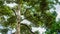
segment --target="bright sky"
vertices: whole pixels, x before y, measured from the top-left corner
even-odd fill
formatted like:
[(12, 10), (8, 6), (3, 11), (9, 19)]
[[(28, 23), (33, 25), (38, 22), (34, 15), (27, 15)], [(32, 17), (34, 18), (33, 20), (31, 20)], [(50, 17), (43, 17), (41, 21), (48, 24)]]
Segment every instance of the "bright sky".
[(0, 34), (1, 34), (1, 33), (0, 32)]
[(56, 6), (56, 11), (58, 15), (57, 14), (57, 19), (59, 19), (60, 17), (60, 5), (58, 3)]
[[(56, 11), (58, 15), (57, 14), (56, 21), (57, 19), (57, 22), (60, 17), (60, 5), (58, 4), (53, 6), (57, 7), (56, 8), (55, 12)], [(54, 11), (55, 10), (51, 9), (50, 11)]]

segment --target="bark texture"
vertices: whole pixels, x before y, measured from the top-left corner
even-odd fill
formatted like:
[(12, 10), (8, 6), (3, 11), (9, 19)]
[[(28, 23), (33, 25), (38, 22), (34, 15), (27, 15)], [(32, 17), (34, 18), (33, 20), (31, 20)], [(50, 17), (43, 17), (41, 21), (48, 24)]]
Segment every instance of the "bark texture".
[(16, 32), (15, 34), (20, 34), (20, 21), (21, 23), (20, 18), (21, 14), (20, 13), (20, 3), (17, 7), (16, 12), (17, 17), (17, 21)]

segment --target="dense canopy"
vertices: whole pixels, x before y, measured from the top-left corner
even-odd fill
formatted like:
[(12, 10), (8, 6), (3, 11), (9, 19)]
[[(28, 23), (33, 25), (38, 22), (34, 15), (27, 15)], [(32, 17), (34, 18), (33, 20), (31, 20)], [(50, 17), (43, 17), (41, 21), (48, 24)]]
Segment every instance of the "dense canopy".
[[(20, 34), (39, 34), (38, 31), (34, 32), (32, 31), (32, 27), (44, 27), (46, 30), (45, 34), (58, 34), (60, 30), (59, 28), (60, 28), (60, 20), (58, 22), (56, 22), (56, 17), (57, 17), (57, 14), (55, 10), (56, 10), (56, 7), (54, 5), (60, 4), (59, 0), (4, 0), (4, 1), (1, 0), (0, 2), (0, 24), (3, 27), (3, 29), (1, 29), (1, 31), (0, 31), (1, 33), (6, 34), (8, 30), (10, 30), (10, 27), (12, 30), (11, 31), (15, 28), (16, 29), (16, 32), (18, 32), (17, 28), (19, 28), (20, 31)], [(24, 23), (21, 23), (23, 20), (26, 19), (32, 23), (30, 25), (24, 24)], [(10, 7), (6, 5), (11, 3), (13, 4), (13, 3), (16, 3), (17, 5), (13, 7)], [(54, 11), (50, 11), (50, 9), (54, 9)], [(24, 16), (24, 19), (22, 19), (23, 17), (21, 17), (22, 15)], [(16, 34), (19, 34), (19, 33), (16, 33)], [(20, 26), (18, 26), (20, 24)], [(7, 31), (5, 32), (5, 31)], [(6, 3), (6, 4), (5, 4)], [(20, 28), (19, 27), (20, 27)], [(3, 33), (4, 32), (4, 33)]]

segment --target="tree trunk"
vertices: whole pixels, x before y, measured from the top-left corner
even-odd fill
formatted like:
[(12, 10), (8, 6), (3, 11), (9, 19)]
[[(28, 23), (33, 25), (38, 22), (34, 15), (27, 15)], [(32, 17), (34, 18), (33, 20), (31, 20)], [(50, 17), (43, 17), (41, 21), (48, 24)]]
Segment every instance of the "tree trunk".
[(20, 16), (21, 18), (20, 9), (20, 4), (19, 4), (16, 10), (17, 20), (16, 32), (15, 34), (20, 34)]

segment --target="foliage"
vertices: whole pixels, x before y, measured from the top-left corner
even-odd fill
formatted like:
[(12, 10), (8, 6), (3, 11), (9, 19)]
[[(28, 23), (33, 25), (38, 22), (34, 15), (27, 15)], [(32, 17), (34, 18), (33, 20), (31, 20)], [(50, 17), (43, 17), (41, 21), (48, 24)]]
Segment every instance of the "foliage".
[(0, 32), (3, 34), (7, 34), (7, 33), (9, 29), (7, 28), (5, 29), (0, 29)]
[[(21, 5), (20, 11), (21, 9), (21, 15), (24, 15), (25, 19), (26, 19), (33, 23), (34, 26), (35, 24), (35, 27), (40, 27), (41, 26), (42, 27), (43, 26), (47, 28), (48, 29), (47, 32), (48, 30), (47, 34), (52, 34), (57, 32), (57, 29), (59, 29), (60, 25), (58, 23), (57, 24), (55, 20), (57, 15), (56, 11), (55, 11), (51, 13), (49, 10), (52, 8), (55, 10), (56, 8), (53, 6), (55, 5), (60, 2), (57, 0), (22, 0), (8, 1), (6, 0), (7, 3), (11, 3), (9, 2), (13, 3), (11, 2), (16, 3)], [(15, 14), (13, 10), (12, 9), (16, 8), (15, 7), (11, 9), (11, 8), (5, 5), (4, 4), (3, 6), (4, 2), (0, 1), (0, 18), (1, 22), (0, 20), (1, 23), (0, 24), (2, 24), (2, 26), (9, 27), (10, 26), (12, 28), (16, 28), (16, 19), (17, 19)], [(30, 30), (25, 26), (21, 25), (21, 34), (25, 34), (23, 33), (27, 34), (31, 34), (31, 30), (30, 32), (31, 29)], [(5, 16), (9, 18), (7, 18), (3, 17)], [(31, 28), (32, 26), (27, 26)], [(15, 9), (15, 10), (16, 10), (17, 9)], [(1, 18), (1, 16), (2, 16), (2, 17)], [(58, 26), (59, 27), (57, 27), (57, 26)], [(54, 33), (51, 33), (52, 32)]]

